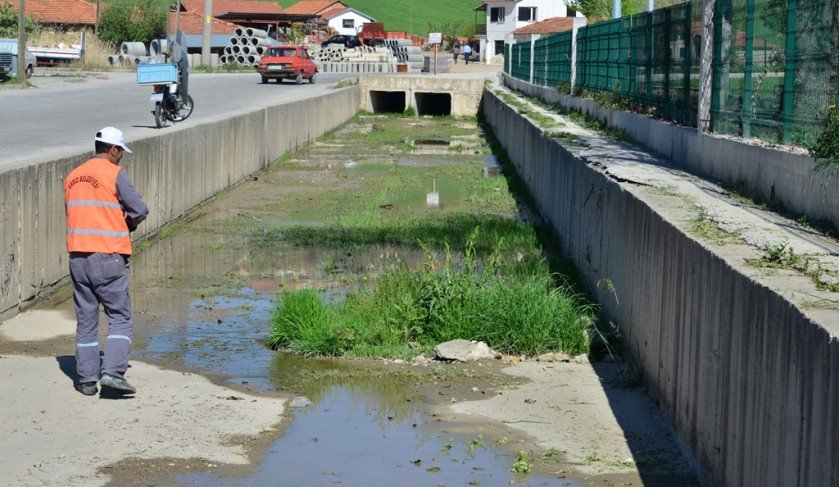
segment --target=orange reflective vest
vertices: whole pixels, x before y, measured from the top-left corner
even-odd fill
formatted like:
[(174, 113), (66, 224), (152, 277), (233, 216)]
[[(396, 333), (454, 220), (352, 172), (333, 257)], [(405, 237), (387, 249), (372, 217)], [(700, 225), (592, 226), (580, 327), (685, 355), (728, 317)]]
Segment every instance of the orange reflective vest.
[(84, 252), (117, 253), (128, 255), (132, 254), (130, 235), (126, 222), (122, 206), (117, 197), (117, 176), (122, 168), (106, 159), (94, 158), (87, 161), (72, 171), (64, 181), (67, 218), (67, 252)]

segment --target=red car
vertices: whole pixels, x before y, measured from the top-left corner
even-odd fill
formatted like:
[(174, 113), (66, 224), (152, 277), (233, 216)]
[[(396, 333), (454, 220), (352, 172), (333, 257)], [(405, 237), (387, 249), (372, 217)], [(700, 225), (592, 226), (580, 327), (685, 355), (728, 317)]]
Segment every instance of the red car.
[(267, 50), (257, 66), (257, 70), (261, 76), (262, 83), (267, 83), (269, 79), (276, 79), (279, 84), (284, 79), (293, 79), (297, 84), (301, 84), (304, 78), (308, 79), (310, 83), (315, 83), (317, 68), (309, 56), (306, 48), (298, 46), (285, 45), (285, 46), (273, 47)]

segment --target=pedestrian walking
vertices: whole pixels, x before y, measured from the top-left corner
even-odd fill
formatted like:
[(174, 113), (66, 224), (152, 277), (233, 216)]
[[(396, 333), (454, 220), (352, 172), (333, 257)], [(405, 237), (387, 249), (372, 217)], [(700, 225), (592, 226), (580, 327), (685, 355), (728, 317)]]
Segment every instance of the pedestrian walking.
[[(79, 381), (76, 387), (84, 396), (97, 394), (97, 381), (104, 388), (122, 394), (133, 394), (137, 390), (125, 379), (131, 342), (133, 321), (129, 291), (130, 276), (129, 259), (132, 252), (130, 234), (147, 216), (148, 208), (126, 173), (119, 165), (124, 153), (131, 153), (125, 143), (122, 132), (112, 127), (105, 127), (95, 135), (95, 156), (73, 170), (64, 181), (67, 221), (66, 239), (77, 323), (76, 338), (76, 364)], [(99, 304), (103, 306), (109, 325), (102, 365), (100, 367), (99, 336)]]
[(465, 44), (463, 50), (465, 62), (468, 66), (470, 55), (471, 57), (472, 50), (469, 44)]
[(459, 47), (456, 43), (453, 47), (453, 60), (454, 64), (457, 64), (457, 60), (459, 56), (460, 50), (459, 52)]

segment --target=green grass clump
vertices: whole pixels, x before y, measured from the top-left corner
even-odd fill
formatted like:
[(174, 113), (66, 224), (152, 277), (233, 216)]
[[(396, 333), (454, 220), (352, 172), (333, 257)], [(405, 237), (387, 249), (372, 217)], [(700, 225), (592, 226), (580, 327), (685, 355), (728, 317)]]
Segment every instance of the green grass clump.
[(406, 357), (419, 353), (428, 353), (438, 343), (458, 338), (484, 341), (497, 350), (506, 353), (533, 355), (552, 350), (563, 350), (572, 354), (586, 353), (589, 348), (588, 329), (591, 325), (593, 308), (567, 286), (559, 285), (544, 260), (538, 265), (503, 258), (499, 251), (480, 261), (475, 252), (476, 231), (467, 243), (462, 261), (455, 264), (449, 251), (439, 260), (429, 251), (427, 263), (420, 270), (397, 264), (375, 281), (349, 294), (344, 301), (325, 303), (320, 293), (314, 290), (297, 290), (284, 293), (273, 318), (273, 325), (267, 343), (274, 348), (281, 348), (307, 355), (370, 357), (393, 356)]

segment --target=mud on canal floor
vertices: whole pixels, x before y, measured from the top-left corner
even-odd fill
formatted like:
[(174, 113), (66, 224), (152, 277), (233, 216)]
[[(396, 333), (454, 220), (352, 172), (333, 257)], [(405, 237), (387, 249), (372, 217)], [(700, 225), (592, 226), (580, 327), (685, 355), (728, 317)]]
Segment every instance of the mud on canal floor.
[[(100, 470), (101, 478), (116, 484), (171, 485), (500, 485), (652, 485), (694, 484), (696, 479), (661, 415), (642, 389), (628, 382), (625, 363), (520, 362), (518, 356), (469, 364), (412, 363), (411, 356), (430, 353), (428, 345), (420, 342), (389, 349), (392, 359), (358, 358), (306, 358), (264, 346), (283, 292), (312, 288), (320, 290), (326, 303), (338, 303), (397, 266), (414, 267), (442, 261), (447, 243), (455, 266), (463, 266), (463, 250), (471, 240), (479, 255), (499, 254), (513, 262), (547, 265), (552, 272), (573, 272), (571, 265), (540, 250), (547, 239), (539, 230), (540, 221), (516, 193), (516, 178), (494, 177), (494, 160), (482, 127), (474, 119), (360, 116), (204, 205), (141, 245), (132, 262), (136, 321), (132, 360), (207, 378), (226, 392), (212, 399), (231, 405), (255, 397), (307, 397), (311, 404), (293, 408), (277, 428), (257, 435), (228, 436), (230, 444), (241, 445), (249, 463), (217, 461), (213, 455), (159, 456), (153, 451), (126, 451), (123, 459)], [(72, 330), (64, 328), (60, 338), (3, 335), (0, 354), (72, 357)], [(66, 321), (72, 320), (72, 304), (64, 293), (40, 308), (57, 309)], [(434, 189), (439, 204), (429, 204)]]

